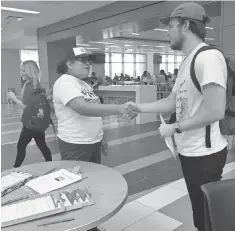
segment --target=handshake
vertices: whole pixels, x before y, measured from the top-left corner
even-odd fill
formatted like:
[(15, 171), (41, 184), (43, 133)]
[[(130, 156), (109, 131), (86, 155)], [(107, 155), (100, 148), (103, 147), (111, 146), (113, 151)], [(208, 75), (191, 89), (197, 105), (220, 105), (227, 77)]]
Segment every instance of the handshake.
[(132, 119), (136, 118), (141, 111), (139, 110), (141, 109), (139, 109), (137, 104), (133, 102), (128, 102), (119, 106), (121, 106), (121, 112), (122, 116), (126, 119)]

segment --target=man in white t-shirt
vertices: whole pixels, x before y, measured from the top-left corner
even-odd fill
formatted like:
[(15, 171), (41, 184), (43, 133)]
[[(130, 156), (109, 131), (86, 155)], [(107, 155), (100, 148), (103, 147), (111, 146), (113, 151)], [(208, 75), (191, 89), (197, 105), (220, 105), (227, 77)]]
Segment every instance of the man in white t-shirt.
[[(182, 168), (192, 205), (194, 222), (195, 227), (200, 231), (205, 230), (204, 223), (204, 218), (203, 195), (200, 188), (203, 184), (220, 180), (227, 155), (227, 143), (225, 137), (220, 133), (219, 122), (224, 116), (226, 104), (226, 95), (227, 69), (225, 60), (221, 52), (217, 50), (209, 50), (199, 53), (195, 61), (194, 67), (196, 76), (202, 91), (202, 95), (196, 88), (191, 78), (190, 68), (192, 60), (196, 52), (202, 47), (207, 45), (205, 41), (206, 30), (205, 25), (210, 21), (203, 7), (195, 3), (190, 2), (178, 6), (172, 13), (170, 17), (161, 19), (163, 24), (168, 25), (171, 49), (182, 51), (186, 56), (179, 69), (178, 77), (170, 96), (164, 99), (151, 103), (137, 105), (130, 102), (130, 105), (134, 105), (138, 107), (141, 112), (154, 112), (156, 113), (176, 111), (177, 122), (173, 124), (161, 124), (159, 131), (162, 137), (168, 137), (174, 135)], [(210, 124), (210, 135), (211, 147), (206, 144), (206, 126)]]

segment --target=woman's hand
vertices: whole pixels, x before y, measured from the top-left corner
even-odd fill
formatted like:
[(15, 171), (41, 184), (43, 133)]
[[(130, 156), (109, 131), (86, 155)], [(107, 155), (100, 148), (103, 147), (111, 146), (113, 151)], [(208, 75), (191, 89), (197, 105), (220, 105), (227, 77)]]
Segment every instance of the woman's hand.
[(13, 100), (16, 99), (16, 96), (14, 92), (8, 92), (8, 98)]

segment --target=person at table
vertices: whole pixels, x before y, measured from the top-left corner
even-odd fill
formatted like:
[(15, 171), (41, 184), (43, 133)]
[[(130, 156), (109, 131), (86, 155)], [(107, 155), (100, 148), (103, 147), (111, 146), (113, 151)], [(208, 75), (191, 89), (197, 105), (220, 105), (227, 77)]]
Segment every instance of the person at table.
[(153, 83), (153, 80), (151, 76), (147, 71), (148, 70), (144, 71), (142, 76), (141, 79), (141, 83), (147, 85), (151, 83), (152, 81)]
[[(20, 108), (25, 109), (32, 104), (33, 91), (36, 89), (42, 89), (39, 81), (40, 77), (40, 71), (38, 66), (36, 62), (31, 60), (27, 60), (21, 64), (21, 77), (25, 82), (21, 94), (20, 98), (19, 100), (13, 92), (8, 93), (8, 97), (11, 98)], [(36, 144), (42, 153), (46, 161), (52, 161), (52, 157), (51, 152), (46, 144), (45, 139), (45, 132), (32, 130), (23, 124), (21, 132), (17, 145), (17, 153), (15, 162), (14, 167), (20, 167), (24, 160), (26, 155), (26, 148), (30, 141), (34, 138)]]
[(114, 79), (113, 77), (113, 82), (116, 82), (120, 80), (118, 75), (116, 73)]
[(168, 80), (168, 78), (164, 70), (162, 70), (164, 69), (160, 70), (160, 76), (164, 76), (165, 80), (166, 83)]
[(176, 69), (178, 68), (174, 69), (174, 73), (171, 77), (170, 81), (171, 81), (175, 82), (178, 75), (178, 69)]

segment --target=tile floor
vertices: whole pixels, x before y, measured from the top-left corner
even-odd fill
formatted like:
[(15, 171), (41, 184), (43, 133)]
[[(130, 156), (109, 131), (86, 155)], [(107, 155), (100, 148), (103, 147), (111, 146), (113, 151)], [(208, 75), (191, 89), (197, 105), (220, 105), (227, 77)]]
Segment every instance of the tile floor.
[[(140, 231), (144, 230), (149, 231), (174, 231), (196, 231), (193, 225), (191, 208), (187, 191), (178, 160), (175, 160), (167, 149), (163, 139), (161, 139), (156, 129), (160, 123), (154, 123), (142, 125), (136, 125), (133, 121), (131, 124), (124, 122), (120, 122), (114, 117), (104, 118), (105, 138), (109, 146), (108, 152), (108, 156), (102, 156), (102, 163), (113, 168), (123, 174), (128, 183), (129, 189), (129, 194), (126, 205), (122, 208), (118, 214), (105, 223), (100, 226), (102, 231)], [(21, 112), (18, 108), (2, 105), (2, 109), (1, 114), (2, 118), (1, 123), (1, 164), (2, 170), (11, 168), (14, 162), (16, 151), (16, 145), (21, 129), (20, 117)], [(32, 141), (27, 149), (27, 153), (24, 165), (32, 163), (44, 161), (40, 152)], [(223, 179), (235, 178), (235, 150), (229, 152), (226, 167), (224, 168)], [(52, 152), (53, 160), (60, 160), (60, 156), (56, 139), (51, 128), (46, 133), (47, 143)]]

